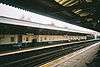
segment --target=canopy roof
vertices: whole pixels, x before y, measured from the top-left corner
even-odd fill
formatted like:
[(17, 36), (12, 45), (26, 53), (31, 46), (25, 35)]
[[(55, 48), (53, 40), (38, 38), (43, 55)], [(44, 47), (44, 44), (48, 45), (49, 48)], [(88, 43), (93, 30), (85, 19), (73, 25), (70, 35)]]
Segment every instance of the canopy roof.
[[(70, 23), (82, 26), (88, 28), (98, 31), (100, 31), (100, 9), (99, 11), (100, 7), (100, 1), (98, 0), (0, 0), (0, 3), (8, 4), (9, 5), (19, 8), (33, 12), (34, 12), (45, 15), (51, 17), (67, 22), (68, 20), (69, 22)], [(76, 22), (74, 22), (72, 21), (76, 21)], [(77, 21), (81, 21), (79, 22), (77, 22)]]

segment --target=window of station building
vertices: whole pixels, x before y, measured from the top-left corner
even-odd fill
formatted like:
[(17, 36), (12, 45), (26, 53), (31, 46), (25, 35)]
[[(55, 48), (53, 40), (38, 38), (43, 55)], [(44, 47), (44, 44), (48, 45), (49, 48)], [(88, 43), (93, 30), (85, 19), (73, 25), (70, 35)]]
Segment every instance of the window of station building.
[(10, 38), (11, 42), (14, 42), (16, 40), (14, 39), (16, 38), (12, 37)]

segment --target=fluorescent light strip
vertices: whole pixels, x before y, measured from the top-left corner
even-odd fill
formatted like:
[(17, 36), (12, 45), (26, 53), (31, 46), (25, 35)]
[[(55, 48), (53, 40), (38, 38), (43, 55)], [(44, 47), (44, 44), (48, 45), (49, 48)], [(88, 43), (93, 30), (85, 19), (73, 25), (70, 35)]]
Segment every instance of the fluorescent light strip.
[(70, 0), (61, 0), (63, 1), (59, 2), (59, 4), (62, 4)]
[(68, 6), (71, 6), (79, 2), (80, 1), (77, 1), (73, 3)]
[(70, 3), (75, 1), (76, 0), (72, 0), (68, 2), (63, 5), (64, 6), (66, 6)]

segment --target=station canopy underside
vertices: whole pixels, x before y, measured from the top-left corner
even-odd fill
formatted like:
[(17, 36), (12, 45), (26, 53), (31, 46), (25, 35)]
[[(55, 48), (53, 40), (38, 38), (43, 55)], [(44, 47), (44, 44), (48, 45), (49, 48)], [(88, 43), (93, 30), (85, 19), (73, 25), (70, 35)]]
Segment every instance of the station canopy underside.
[(7, 34), (11, 35), (15, 34), (13, 35), (17, 34), (21, 35), (19, 34), (30, 35), (72, 35), (74, 36), (77, 35), (75, 36), (80, 35), (86, 35), (88, 34), (74, 32), (65, 31), (55, 30), (45, 29), (41, 28), (37, 28), (24, 26), (14, 25), (1, 23), (0, 26), (0, 34), (2, 35), (3, 33), (3, 35)]
[(28, 35), (26, 34), (40, 35), (85, 35), (89, 33), (78, 32), (80, 31), (76, 32), (75, 30), (67, 29), (68, 28), (64, 29), (61, 27), (57, 27), (44, 24), (33, 22), (22, 20), (12, 18), (4, 17), (0, 17), (0, 23), (1, 21), (0, 26), (0, 34), (23, 34)]
[(29, 11), (38, 13), (44, 15), (57, 19), (61, 20), (65, 22), (67, 22), (78, 25), (88, 28), (98, 31), (100, 31), (100, 22), (99, 24), (100, 20), (99, 22), (100, 18), (100, 1), (98, 0), (0, 0), (0, 3), (2, 3), (15, 7), (23, 9)]

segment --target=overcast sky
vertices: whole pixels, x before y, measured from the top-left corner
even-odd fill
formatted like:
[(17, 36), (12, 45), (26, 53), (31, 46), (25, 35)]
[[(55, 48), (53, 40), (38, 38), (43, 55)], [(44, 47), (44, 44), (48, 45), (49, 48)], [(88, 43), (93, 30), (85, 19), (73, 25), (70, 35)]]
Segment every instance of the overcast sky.
[(59, 20), (58, 20), (48, 17), (34, 13), (20, 9), (10, 6), (4, 4), (0, 4), (0, 16), (2, 16), (14, 18), (19, 19), (26, 20), (39, 23), (47, 24), (51, 24), (52, 23), (57, 26), (64, 27), (65, 27), (78, 30), (83, 31), (92, 32), (94, 32), (88, 29), (84, 28), (74, 25), (64, 22), (63, 22)]

